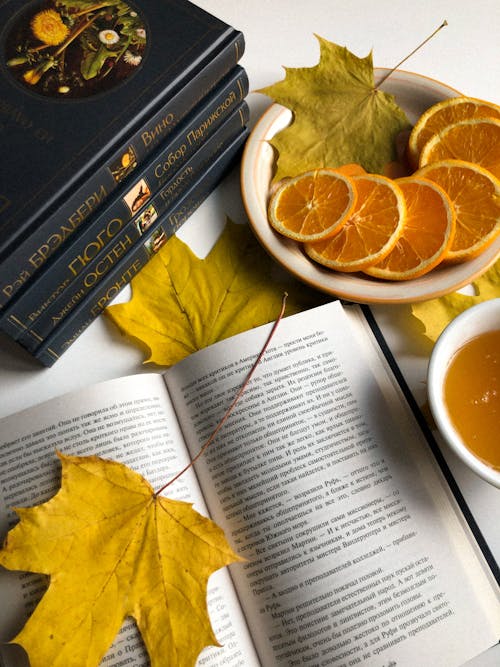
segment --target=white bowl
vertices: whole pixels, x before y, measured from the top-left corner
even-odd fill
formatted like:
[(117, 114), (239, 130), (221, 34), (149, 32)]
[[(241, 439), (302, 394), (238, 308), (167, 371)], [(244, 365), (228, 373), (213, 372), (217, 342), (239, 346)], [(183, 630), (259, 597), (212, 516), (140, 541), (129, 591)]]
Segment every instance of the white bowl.
[[(364, 303), (410, 303), (440, 297), (463, 287), (476, 279), (493, 264), (500, 255), (500, 237), (477, 258), (457, 265), (438, 267), (421, 277), (406, 281), (381, 281), (366, 275), (335, 272), (315, 263), (305, 255), (299, 244), (280, 235), (271, 228), (267, 216), (267, 208), (274, 161), (274, 151), (269, 141), (278, 132), (290, 124), (292, 115), (290, 110), (278, 104), (272, 104), (256, 124), (246, 144), (242, 158), (241, 177), (242, 198), (252, 229), (262, 245), (275, 260), (296, 277), (306, 283), (326, 293), (352, 301)], [(439, 101), (459, 95), (457, 91), (439, 82), (417, 74), (397, 70), (382, 84), (381, 89), (394, 95), (412, 123), (428, 108)], [(377, 68), (374, 73), (376, 82), (387, 70)]]
[(490, 483), (500, 488), (500, 470), (496, 470), (486, 464), (469, 450), (451, 423), (450, 417), (444, 402), (443, 389), (445, 376), (453, 355), (466, 343), (473, 338), (485, 332), (500, 329), (500, 298), (495, 298), (481, 303), (471, 307), (452, 320), (439, 337), (433, 349), (429, 362), (427, 380), (427, 389), (430, 407), (438, 429), (445, 441), (464, 463), (468, 465), (474, 472)]

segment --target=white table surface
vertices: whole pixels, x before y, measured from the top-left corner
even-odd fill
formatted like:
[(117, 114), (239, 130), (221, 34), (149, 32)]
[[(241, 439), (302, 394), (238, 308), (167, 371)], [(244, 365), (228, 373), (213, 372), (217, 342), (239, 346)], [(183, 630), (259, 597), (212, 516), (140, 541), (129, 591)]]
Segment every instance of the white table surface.
[[(361, 58), (371, 50), (375, 66), (391, 67), (396, 64), (446, 19), (449, 24), (402, 67), (439, 80), (466, 94), (500, 103), (500, 0), (412, 0), (304, 0), (300, 2), (289, 0), (197, 0), (199, 5), (242, 30), (246, 38), (246, 51), (241, 63), (247, 70), (252, 91), (277, 81), (284, 75), (283, 67), (314, 66), (318, 59), (318, 45), (315, 34), (345, 46)], [(42, 369), (11, 341), (0, 334), (0, 417), (44, 400), (98, 381), (152, 369), (143, 365), (141, 352), (123, 340), (102, 316), (90, 327), (51, 369)], [(408, 316), (408, 305), (374, 306), (373, 311), (419, 404), (425, 402), (425, 375), (430, 347), (420, 335)], [(239, 176), (236, 169), (196, 212), (179, 234), (199, 256), (204, 256), (218, 236), (227, 215), (240, 223), (246, 220), (239, 193)], [(496, 558), (500, 562), (500, 492), (478, 478), (444, 451), (449, 463), (462, 491)], [(268, 97), (252, 92), (248, 96), (252, 126), (269, 103)], [(476, 667), (487, 667), (500, 664), (500, 645), (470, 663)], [(130, 296), (127, 287), (117, 299), (124, 300)]]

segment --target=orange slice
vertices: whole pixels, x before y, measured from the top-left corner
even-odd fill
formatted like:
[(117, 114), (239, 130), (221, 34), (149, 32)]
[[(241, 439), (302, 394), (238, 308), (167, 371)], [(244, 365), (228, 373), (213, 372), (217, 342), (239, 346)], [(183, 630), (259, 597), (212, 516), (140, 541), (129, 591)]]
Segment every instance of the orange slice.
[(423, 113), (417, 121), (410, 134), (407, 148), (409, 161), (413, 168), (417, 168), (419, 161), (419, 156), (423, 147), (433, 134), (440, 132), (444, 127), (463, 120), (488, 117), (500, 119), (500, 106), (490, 102), (467, 96), (458, 96), (440, 102), (432, 106)]
[(365, 169), (361, 165), (357, 163), (348, 163), (332, 169), (334, 171), (341, 174), (348, 176), (354, 176), (363, 175), (367, 173)]
[(422, 178), (409, 177), (396, 180), (403, 193), (407, 209), (402, 234), (389, 254), (374, 266), (365, 269), (366, 273), (373, 277), (391, 280), (406, 280), (415, 278), (425, 274), (439, 264), (446, 253), (452, 241), (455, 229), (455, 212), (452, 202), (444, 190), (434, 182)]
[(476, 163), (491, 171), (495, 176), (500, 177), (500, 119), (482, 118), (484, 119), (472, 119), (458, 122), (448, 126), (432, 136), (425, 144), (420, 154), (419, 166), (423, 167), (427, 164), (445, 159), (454, 158)]
[(459, 262), (474, 258), (493, 243), (500, 233), (500, 180), (489, 171), (481, 166), (461, 160), (451, 159), (430, 164), (419, 170), (416, 175), (433, 181), (444, 189), (452, 201), (456, 215), (456, 229), (452, 243), (444, 258), (447, 262)]
[(306, 252), (311, 258), (319, 263), (339, 271), (352, 272), (362, 270), (379, 261), (389, 253), (394, 246), (402, 230), (406, 208), (402, 191), (395, 181), (380, 175), (369, 174), (351, 177), (358, 195), (355, 206), (347, 221), (336, 235), (313, 243), (306, 243), (304, 247)]
[(355, 204), (356, 194), (351, 180), (346, 176), (331, 169), (319, 169), (304, 173), (284, 181), (272, 195), (268, 207), (268, 215), (270, 223), (275, 230), (284, 235), (297, 241), (312, 241), (337, 233), (347, 219)]

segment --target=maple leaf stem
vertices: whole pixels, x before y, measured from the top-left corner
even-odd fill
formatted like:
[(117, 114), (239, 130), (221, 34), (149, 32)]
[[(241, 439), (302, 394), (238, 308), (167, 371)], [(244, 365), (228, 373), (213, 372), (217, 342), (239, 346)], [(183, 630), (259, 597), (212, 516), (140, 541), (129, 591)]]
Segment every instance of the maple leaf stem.
[(407, 60), (422, 47), (436, 35), (442, 28), (448, 25), (448, 23), (445, 19), (442, 24), (437, 28), (424, 40), (394, 67), (379, 81), (376, 87), (378, 89), (389, 76), (395, 71)]
[(213, 441), (224, 424), (244, 392), (267, 349), (280, 322), (284, 315), (286, 306), (286, 301), (288, 294), (285, 292), (282, 299), (281, 310), (260, 352), (239, 389), (230, 405), (217, 425), (196, 456), (179, 472), (159, 489), (155, 492), (154, 496), (159, 496), (164, 490), (182, 476), (185, 472), (191, 468), (204, 453)]

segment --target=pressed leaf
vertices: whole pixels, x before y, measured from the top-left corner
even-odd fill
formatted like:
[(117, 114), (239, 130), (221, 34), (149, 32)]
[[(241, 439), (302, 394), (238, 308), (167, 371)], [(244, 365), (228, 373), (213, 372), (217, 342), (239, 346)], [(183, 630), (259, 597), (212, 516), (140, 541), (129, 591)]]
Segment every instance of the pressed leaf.
[(105, 312), (121, 331), (146, 350), (148, 362), (169, 366), (192, 353), (217, 341), (274, 320), (281, 307), (283, 292), (288, 291), (287, 314), (291, 314), (320, 301), (318, 295), (286, 277), (280, 278), (280, 272), (258, 243), (248, 226), (228, 221), (222, 234), (206, 258), (200, 260), (178, 237), (173, 237), (132, 281), (132, 298), (129, 302), (110, 306)]
[(397, 159), (395, 143), (397, 135), (410, 125), (405, 113), (394, 101), (394, 97), (375, 88), (372, 55), (360, 59), (345, 48), (317, 36), (320, 47), (320, 59), (316, 66), (305, 68), (285, 68), (286, 75), (283, 80), (257, 91), (267, 95), (293, 112), (293, 123), (277, 134), (271, 141), (278, 153), (276, 180), (321, 167), (337, 167), (343, 164), (359, 163), (369, 172), (382, 173), (386, 164)]
[(474, 296), (463, 294), (458, 292), (435, 299), (411, 305), (412, 315), (422, 322), (425, 328), (424, 335), (433, 341), (435, 341), (447, 325), (453, 319), (468, 308), (483, 301), (493, 298), (500, 298), (500, 260), (498, 260), (488, 271), (472, 283), (475, 292)]
[(0, 564), (10, 569), (37, 572), (51, 576), (49, 588), (22, 630), (13, 641), (23, 646), (29, 656), (31, 667), (66, 667), (70, 665), (97, 666), (112, 643), (126, 616), (131, 616), (135, 619), (149, 654), (152, 667), (193, 665), (204, 646), (218, 644), (211, 627), (207, 611), (206, 594), (208, 577), (216, 570), (240, 559), (227, 544), (223, 531), (213, 522), (195, 512), (190, 504), (157, 496), (146, 480), (122, 464), (93, 457), (60, 456), (62, 464), (62, 484), (57, 494), (46, 503), (32, 508), (17, 509), (21, 522), (8, 534), (6, 546), (0, 553)]

